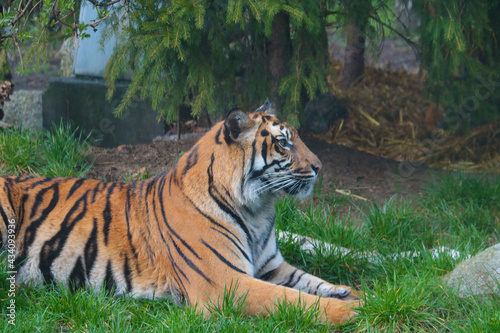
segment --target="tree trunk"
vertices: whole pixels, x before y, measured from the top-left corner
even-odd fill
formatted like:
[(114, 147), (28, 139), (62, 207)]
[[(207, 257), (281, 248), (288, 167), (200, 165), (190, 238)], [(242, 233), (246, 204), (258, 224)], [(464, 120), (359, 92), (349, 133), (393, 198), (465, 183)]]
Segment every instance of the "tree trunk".
[(364, 25), (357, 25), (353, 23), (349, 23), (347, 26), (347, 43), (345, 51), (345, 58), (344, 69), (343, 82), (348, 85), (353, 83), (359, 81), (364, 73), (365, 49), (365, 44)]
[(286, 13), (280, 12), (274, 17), (272, 31), (269, 42), (269, 67), (271, 75), (271, 102), (274, 108), (279, 112), (283, 111), (284, 100), (279, 95), (279, 87), (281, 79), (287, 75), (288, 71), (288, 65), (291, 58), (292, 50), (290, 34), (290, 28), (289, 17)]

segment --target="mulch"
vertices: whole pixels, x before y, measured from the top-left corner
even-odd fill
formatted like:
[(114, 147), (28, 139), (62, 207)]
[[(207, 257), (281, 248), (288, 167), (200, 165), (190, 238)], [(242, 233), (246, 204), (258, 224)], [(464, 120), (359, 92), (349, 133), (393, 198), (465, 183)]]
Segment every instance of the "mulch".
[[(326, 135), (312, 135), (317, 139), (357, 149), (401, 162), (405, 161), (422, 164), (435, 168), (450, 170), (460, 169), (470, 172), (500, 173), (500, 120), (477, 127), (463, 134), (444, 129), (445, 116), (441, 107), (433, 103), (424, 96), (424, 75), (400, 70), (382, 69), (367, 67), (363, 80), (347, 88), (341, 84), (341, 75), (336, 75), (334, 80), (330, 80), (330, 92), (334, 94), (345, 104), (349, 111), (347, 118), (337, 120), (335, 124)], [(335, 72), (341, 73), (341, 65), (335, 65)]]

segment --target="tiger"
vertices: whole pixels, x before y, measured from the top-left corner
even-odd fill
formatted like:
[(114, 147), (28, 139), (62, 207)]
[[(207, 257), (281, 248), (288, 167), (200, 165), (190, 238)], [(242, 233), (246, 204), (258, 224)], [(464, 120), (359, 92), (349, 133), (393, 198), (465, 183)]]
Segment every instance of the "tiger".
[(303, 304), (309, 309), (314, 306), (321, 321), (336, 324), (354, 319), (361, 302), (358, 292), (345, 285), (334, 285), (294, 267), (285, 261), (278, 247), (275, 228), (275, 202), (285, 194), (304, 199), (310, 195), (322, 165), (318, 157), (308, 149), (292, 126), (278, 120), (267, 100), (264, 105), (249, 114), (240, 109), (232, 111), (198, 140), (190, 150), (183, 154), (172, 168), (149, 179), (129, 183), (111, 182), (82, 178), (46, 178), (21, 175), (0, 177), (0, 239), (9, 256), (9, 269), (16, 272), (16, 283), (35, 286), (44, 284), (67, 286), (71, 291), (81, 288), (111, 291), (115, 294), (154, 299), (169, 297), (177, 304), (193, 307), (208, 317), (228, 286), (237, 285), (236, 296), (244, 300), (244, 310), (248, 315), (268, 316), (275, 312), (279, 302)]

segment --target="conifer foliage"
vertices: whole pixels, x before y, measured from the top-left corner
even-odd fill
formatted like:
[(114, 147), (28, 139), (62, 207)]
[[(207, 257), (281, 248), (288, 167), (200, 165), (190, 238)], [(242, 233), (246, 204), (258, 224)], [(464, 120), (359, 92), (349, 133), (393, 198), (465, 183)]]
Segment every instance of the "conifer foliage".
[[(317, 92), (326, 92), (327, 45), (324, 10), (326, 5), (324, 1), (231, 0), (227, 1), (217, 0), (201, 1), (136, 1), (125, 4), (115, 13), (128, 24), (122, 24), (123, 30), (119, 44), (105, 71), (105, 77), (109, 86), (108, 97), (114, 92), (114, 84), (129, 68), (133, 69), (132, 81), (122, 101), (115, 110), (119, 115), (136, 96), (151, 98), (153, 108), (168, 121), (176, 117), (179, 104), (190, 104), (195, 115), (205, 110), (212, 113), (243, 105), (251, 108), (269, 96), (277, 96), (278, 111), (286, 107), (289, 120), (296, 121), (301, 97), (305, 92), (311, 99)], [(273, 45), (273, 26), (280, 15), (285, 19), (284, 34), (290, 38)], [(287, 61), (269, 61), (277, 54), (282, 54), (278, 58)], [(273, 64), (282, 68), (270, 68)]]
[(499, 51), (500, 23), (499, 19), (500, 11), (500, 0), (478, 0), (472, 1), (464, 0), (416, 0), (414, 5), (421, 18), (420, 27), (418, 31), (421, 66), (426, 72), (427, 92), (435, 101), (445, 107), (448, 126), (453, 130), (466, 130), (471, 126), (477, 125), (500, 117), (500, 100), (498, 93), (498, 89), (500, 85), (500, 64)]
[[(159, 117), (174, 121), (181, 106), (190, 105), (193, 114), (224, 112), (236, 106), (256, 107), (268, 96), (283, 118), (296, 125), (305, 100), (327, 90), (326, 80), (328, 56), (327, 24), (356, 33), (346, 47), (346, 54), (355, 61), (347, 83), (362, 80), (365, 39), (378, 43), (387, 29), (412, 44), (418, 51), (427, 82), (427, 92), (434, 101), (444, 107), (451, 129), (459, 130), (500, 117), (500, 98), (497, 90), (500, 85), (500, 61), (498, 55), (500, 0), (199, 0), (39, 0), (8, 0), (0, 3), (0, 80), (10, 72), (6, 58), (19, 55), (20, 70), (29, 62), (39, 63), (45, 60), (49, 36), (55, 32), (82, 38), (88, 37), (87, 29), (105, 29), (120, 37), (119, 43), (105, 71), (109, 98), (114, 94), (116, 81), (131, 69), (132, 81), (123, 99), (116, 109), (117, 116), (121, 114), (135, 97), (149, 98)], [(395, 29), (395, 8), (402, 5), (417, 12), (420, 19), (417, 42), (412, 41), (413, 36), (406, 37)], [(78, 22), (78, 10), (82, 2), (88, 2), (97, 8), (98, 16), (91, 22)], [(21, 47), (26, 41), (32, 46), (21, 56)]]

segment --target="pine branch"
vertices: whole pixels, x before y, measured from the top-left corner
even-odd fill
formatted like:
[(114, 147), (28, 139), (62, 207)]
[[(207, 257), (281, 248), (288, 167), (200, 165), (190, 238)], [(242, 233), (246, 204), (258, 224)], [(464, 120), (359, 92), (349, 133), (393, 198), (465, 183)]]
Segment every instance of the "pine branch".
[(253, 13), (255, 18), (259, 21), (261, 17), (260, 12), (259, 14), (259, 9), (257, 8), (257, 4), (254, 2), (250, 0), (248, 0), (248, 2), (251, 6), (250, 5), (251, 10)]
[(369, 17), (398, 35), (401, 38), (414, 50), (414, 52), (418, 54), (419, 50), (419, 48), (417, 44), (407, 37), (400, 32), (384, 22), (377, 17), (372, 15), (369, 16)]
[(125, 96), (119, 104), (114, 110), (114, 114), (119, 116), (123, 113), (125, 108), (130, 104), (135, 95), (135, 94), (140, 87), (139, 82), (142, 77), (145, 73), (146, 72), (142, 72), (133, 79), (132, 82), (126, 91)]

